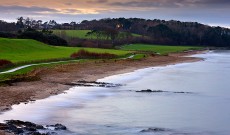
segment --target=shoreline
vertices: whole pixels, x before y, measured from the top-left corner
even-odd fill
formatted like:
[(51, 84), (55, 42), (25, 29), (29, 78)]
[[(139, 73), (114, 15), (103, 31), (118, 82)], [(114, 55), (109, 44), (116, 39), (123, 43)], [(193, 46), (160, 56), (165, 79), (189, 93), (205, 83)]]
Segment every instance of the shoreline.
[(135, 71), (135, 70), (152, 67), (161, 66), (171, 65), (181, 63), (189, 63), (198, 61), (202, 60), (201, 58), (189, 57), (182, 57), (184, 56), (188, 56), (190, 55), (203, 53), (206, 51), (190, 51), (192, 52), (170, 54), (169, 56), (160, 56), (148, 57), (141, 60), (121, 60), (115, 61), (109, 60), (93, 61), (82, 63), (77, 63), (57, 66), (57, 67), (51, 69), (45, 68), (39, 69), (31, 72), (29, 76), (39, 77), (39, 80), (30, 82), (17, 82), (13, 83), (9, 86), (0, 86), (0, 113), (11, 110), (11, 106), (16, 105), (22, 103), (26, 103), (30, 101), (35, 101), (39, 99), (44, 99), (49, 97), (55, 95), (62, 93), (67, 90), (74, 86), (66, 85), (69, 83), (85, 80), (83, 81), (96, 81), (99, 79), (113, 75), (121, 74)]

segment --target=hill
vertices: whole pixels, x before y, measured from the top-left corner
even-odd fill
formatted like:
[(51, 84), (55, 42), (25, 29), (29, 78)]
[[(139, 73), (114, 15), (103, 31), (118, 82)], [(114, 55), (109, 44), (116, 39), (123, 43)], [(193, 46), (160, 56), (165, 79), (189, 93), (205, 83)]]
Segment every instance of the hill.
[[(0, 37), (10, 38), (15, 37), (24, 38), (28, 39), (28, 38), (37, 40), (46, 43), (46, 44), (57, 45), (66, 45), (75, 46), (95, 47), (106, 48), (111, 48), (115, 46), (120, 45), (134, 43), (156, 44), (173, 45), (179, 45), (186, 46), (191, 45), (202, 46), (221, 47), (230, 48), (230, 29), (221, 27), (214, 27), (203, 24), (196, 22), (183, 22), (176, 20), (168, 20), (170, 21), (156, 19), (152, 20), (148, 19), (134, 18), (108, 18), (97, 20), (85, 20), (80, 23), (73, 22), (69, 23), (58, 24), (54, 19), (48, 23), (33, 23), (37, 21), (29, 18), (30, 23), (26, 23), (22, 21), (21, 28), (17, 27), (15, 23), (8, 23), (0, 20)], [(27, 32), (19, 33), (14, 33), (17, 31), (24, 31), (28, 28), (30, 28), (41, 31), (42, 29), (49, 30), (53, 30), (55, 34), (47, 33), (31, 33), (31, 31)], [(97, 32), (91, 32), (90, 36), (85, 36), (91, 30)], [(68, 40), (67, 42), (61, 38)], [(39, 22), (40, 20), (36, 20)], [(62, 41), (63, 43), (59, 42)]]
[[(22, 62), (38, 61), (55, 59), (70, 58), (70, 55), (75, 52), (84, 48), (77, 47), (70, 47), (52, 46), (30, 39), (14, 39), (0, 38), (0, 59), (3, 59), (12, 61), (13, 63)], [(127, 51), (108, 49), (86, 48), (85, 47), (84, 49), (91, 52), (105, 53), (109, 53), (119, 55), (121, 56), (130, 53)]]
[(90, 33), (90, 30), (53, 30), (53, 34), (54, 34), (60, 37), (65, 38), (77, 38), (86, 39), (91, 38), (86, 36), (89, 31)]
[(106, 28), (115, 28), (121, 31), (127, 31), (141, 35), (147, 36), (149, 38), (140, 39), (141, 43), (155, 44), (176, 45), (195, 45), (223, 47), (230, 47), (230, 29), (226, 28), (218, 27), (213, 27), (196, 22), (184, 22), (173, 20), (168, 21), (155, 19), (156, 20), (149, 20), (137, 18), (128, 18), (130, 19), (122, 18), (107, 18), (105, 19), (96, 20), (88, 21), (86, 20), (76, 26), (81, 29), (94, 29), (102, 26)]

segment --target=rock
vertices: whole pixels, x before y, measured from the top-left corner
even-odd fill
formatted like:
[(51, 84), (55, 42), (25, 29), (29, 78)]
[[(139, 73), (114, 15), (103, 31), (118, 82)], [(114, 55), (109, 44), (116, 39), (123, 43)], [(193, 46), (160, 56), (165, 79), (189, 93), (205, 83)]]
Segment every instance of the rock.
[(65, 126), (61, 124), (56, 124), (54, 125), (49, 125), (45, 126), (49, 129), (60, 130), (67, 130), (66, 126)]
[(168, 91), (156, 90), (146, 89), (148, 90), (135, 91), (138, 92), (144, 92), (142, 93), (147, 92), (152, 93), (150, 92), (155, 93), (159, 93), (166, 92)]
[(41, 125), (36, 125), (36, 129), (39, 129), (40, 130), (45, 128)]
[(149, 93), (168, 93), (181, 94), (192, 94), (192, 92), (182, 92), (184, 91), (180, 92), (174, 92), (159, 90), (154, 90), (149, 89), (145, 90), (137, 91), (135, 92)]
[(59, 135), (55, 132), (49, 132), (44, 135)]
[(65, 85), (75, 86), (84, 87), (108, 87), (106, 88), (114, 87), (118, 87), (123, 85), (119, 84), (107, 83), (103, 82), (89, 81), (77, 81), (79, 82), (65, 83)]
[(24, 133), (23, 129), (19, 128), (15, 127), (17, 126), (12, 125), (8, 125), (8, 129), (9, 131), (14, 133), (15, 134), (19, 134)]
[(37, 129), (33, 127), (25, 127), (24, 129), (27, 131), (33, 131), (33, 132), (37, 131)]
[(170, 131), (168, 129), (160, 128), (147, 128), (149, 129), (145, 129), (139, 132), (161, 132)]
[(26, 134), (31, 135), (45, 135), (40, 133), (38, 133), (40, 132), (29, 132)]
[(61, 124), (56, 124), (54, 126), (56, 131), (57, 130), (67, 130), (66, 126), (65, 126)]
[(4, 124), (0, 123), (0, 130), (7, 130), (8, 128), (8, 126)]
[[(1, 130), (16, 134), (17, 135), (21, 134), (26, 135), (55, 135), (58, 133), (54, 132), (50, 132), (51, 130), (41, 125), (38, 125), (34, 123), (21, 121), (19, 120), (7, 120), (6, 123), (0, 123), (0, 130)], [(46, 126), (48, 127), (52, 127), (53, 130), (67, 130), (66, 126), (65, 126), (61, 124), (54, 124), (56, 125)], [(38, 130), (42, 130), (43, 133), (39, 133)]]

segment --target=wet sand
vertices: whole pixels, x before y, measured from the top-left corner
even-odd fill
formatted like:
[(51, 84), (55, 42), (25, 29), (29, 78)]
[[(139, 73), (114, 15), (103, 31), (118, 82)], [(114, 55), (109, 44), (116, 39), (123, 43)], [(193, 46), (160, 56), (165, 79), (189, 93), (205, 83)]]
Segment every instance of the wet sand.
[(58, 66), (54, 68), (45, 68), (37, 69), (26, 76), (40, 78), (37, 81), (17, 82), (11, 84), (7, 86), (0, 86), (0, 112), (10, 110), (12, 105), (19, 104), (23, 102), (25, 103), (29, 101), (33, 101), (39, 99), (43, 99), (48, 97), (52, 95), (56, 95), (62, 93), (67, 90), (72, 86), (66, 84), (73, 82), (82, 81), (82, 80), (89, 81), (95, 81), (104, 77), (119, 74), (130, 72), (138, 69), (157, 66), (161, 66), (179, 63), (188, 62), (193, 62), (202, 60), (198, 58), (186, 57), (180, 57), (182, 56), (194, 54), (202, 52), (199, 51), (192, 51), (194, 52), (189, 52), (181, 54), (171, 54), (168, 56), (158, 56), (150, 57), (140, 60), (110, 60), (90, 61), (82, 63), (76, 63)]
[(5, 131), (0, 131), (0, 135), (12, 135), (14, 134), (3, 132)]

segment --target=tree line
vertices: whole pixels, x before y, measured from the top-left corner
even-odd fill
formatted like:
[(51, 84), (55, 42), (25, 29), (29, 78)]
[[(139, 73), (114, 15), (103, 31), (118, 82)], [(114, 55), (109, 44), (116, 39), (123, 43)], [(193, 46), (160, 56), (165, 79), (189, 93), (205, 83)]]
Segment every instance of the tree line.
[[(92, 30), (86, 35), (90, 37), (96, 35), (96, 45), (103, 44), (104, 40), (110, 39), (110, 44), (114, 45), (118, 45), (126, 43), (144, 43), (155, 44), (178, 45), (190, 45), (205, 46), (226, 47), (230, 47), (230, 29), (221, 27), (213, 27), (196, 22), (184, 22), (173, 20), (168, 21), (156, 19), (152, 20), (148, 19), (132, 18), (106, 18), (98, 20), (85, 20), (79, 23), (74, 22), (59, 24), (54, 20), (52, 20), (45, 22), (41, 20), (36, 20), (29, 18), (18, 17), (16, 23), (8, 23), (4, 21), (0, 21), (0, 37), (13, 37), (19, 33), (20, 34), (24, 33), (29, 28), (36, 30), (40, 30), (38, 32), (57, 29), (60, 30), (64, 30), (68, 29), (75, 30)], [(130, 38), (132, 33), (143, 35), (140, 37)], [(50, 38), (54, 38), (54, 36), (51, 32), (50, 34), (42, 33)], [(29, 34), (23, 34), (25, 35), (29, 36)], [(25, 36), (19, 36), (24, 38)]]
[(155, 19), (156, 20), (149, 20), (137, 18), (128, 18), (130, 19), (122, 18), (107, 18), (105, 19), (88, 21), (84, 21), (80, 24), (83, 29), (92, 29), (98, 26), (103, 26), (113, 28), (119, 28), (120, 31), (129, 31), (130, 33), (134, 33), (139, 34), (144, 36), (140, 40), (140, 38), (135, 42), (143, 42), (156, 44), (179, 45), (188, 45), (207, 46), (226, 47), (230, 47), (230, 29), (221, 27), (213, 27), (196, 22), (183, 22), (172, 20), (168, 21)]

